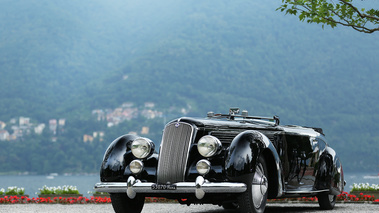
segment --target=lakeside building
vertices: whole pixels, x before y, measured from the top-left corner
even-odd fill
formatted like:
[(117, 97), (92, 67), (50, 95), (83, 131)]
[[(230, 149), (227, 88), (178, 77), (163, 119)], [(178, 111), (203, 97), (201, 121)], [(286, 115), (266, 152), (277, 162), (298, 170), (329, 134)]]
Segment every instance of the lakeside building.
[(26, 126), (30, 124), (30, 118), (26, 117), (19, 117), (19, 126)]
[(146, 134), (144, 135), (149, 134), (149, 127), (144, 126), (143, 128), (142, 126), (141, 134)]
[[(58, 141), (59, 135), (64, 133), (66, 125), (66, 119), (62, 118), (58, 119), (50, 119), (47, 124), (43, 123), (33, 123), (31, 118), (21, 116), (16, 118), (12, 118), (9, 122), (0, 121), (0, 141), (10, 141), (22, 139), (26, 135), (34, 133), (40, 135), (42, 134), (46, 127), (48, 127), (48, 131), (52, 132), (54, 136), (51, 139), (51, 141)], [(155, 109), (156, 105), (152, 102), (146, 102), (141, 106), (137, 106), (132, 102), (125, 102), (120, 106), (113, 109), (98, 109), (92, 110), (92, 115), (96, 117), (97, 121), (104, 121), (107, 123), (107, 127), (113, 127), (125, 121), (128, 121), (142, 117), (149, 119), (162, 118), (166, 118), (163, 112)], [(93, 132), (93, 134), (87, 134), (83, 135), (83, 142), (93, 141), (95, 138), (99, 138), (99, 141), (102, 141), (104, 136), (104, 132)], [(167, 110), (166, 108), (165, 112), (170, 114), (175, 113), (186, 114), (190, 109), (181, 108), (181, 110), (173, 106)], [(137, 134), (137, 132), (146, 135), (150, 133), (150, 129), (148, 126), (144, 126), (140, 131), (136, 130), (131, 133)], [(4, 129), (10, 124), (10, 128)]]
[(43, 131), (46, 126), (44, 123), (40, 123), (42, 124), (38, 124), (34, 129), (34, 131), (36, 134), (40, 134), (39, 135), (43, 133)]
[(9, 136), (10, 136), (8, 131), (4, 130), (0, 130), (0, 141), (2, 141), (9, 140)]
[(4, 129), (6, 127), (6, 123), (2, 121), (0, 121), (0, 129)]
[(93, 142), (94, 138), (93, 136), (85, 134), (84, 136), (83, 134), (83, 142), (85, 143), (89, 142)]
[(57, 120), (55, 119), (50, 119), (49, 122), (49, 127), (50, 131), (51, 131), (55, 134), (56, 134), (57, 126)]

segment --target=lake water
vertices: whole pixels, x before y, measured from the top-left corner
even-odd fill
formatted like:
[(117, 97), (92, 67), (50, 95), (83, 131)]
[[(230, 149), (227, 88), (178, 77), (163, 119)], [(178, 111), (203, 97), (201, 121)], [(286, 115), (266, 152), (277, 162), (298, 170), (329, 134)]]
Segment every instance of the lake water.
[[(87, 193), (90, 191), (93, 192), (93, 188), (94, 184), (100, 181), (99, 175), (77, 175), (65, 176), (61, 175), (55, 176), (28, 175), (11, 176), (0, 176), (0, 189), (2, 188), (7, 189), (8, 186), (14, 186), (21, 187), (25, 188), (25, 194), (27, 194), (31, 197), (37, 197), (37, 193), (39, 192), (39, 188), (41, 188), (45, 185), (49, 187), (54, 187), (68, 185), (76, 186), (81, 194), (89, 198), (92, 194)], [(347, 183), (345, 189), (345, 191), (349, 192), (353, 183), (360, 183), (379, 184), (379, 178), (378, 174), (368, 173), (345, 173), (345, 179)]]
[(77, 175), (65, 176), (61, 175), (55, 176), (30, 175), (20, 175), (10, 176), (6, 175), (4, 176), (0, 176), (0, 189), (3, 188), (6, 190), (9, 186), (14, 186), (21, 187), (25, 188), (25, 194), (27, 194), (31, 197), (37, 197), (37, 193), (38, 193), (40, 188), (41, 188), (45, 185), (49, 187), (54, 187), (67, 185), (72, 186), (76, 186), (82, 195), (88, 197), (93, 195), (88, 193), (89, 191), (94, 192), (93, 187), (95, 183), (100, 182), (99, 175)]

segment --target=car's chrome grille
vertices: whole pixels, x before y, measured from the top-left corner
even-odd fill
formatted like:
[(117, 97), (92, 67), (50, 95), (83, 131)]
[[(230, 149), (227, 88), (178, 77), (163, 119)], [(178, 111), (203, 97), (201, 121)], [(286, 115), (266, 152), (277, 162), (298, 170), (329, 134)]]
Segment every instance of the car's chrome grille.
[(181, 122), (177, 123), (173, 123), (166, 126), (163, 135), (159, 158), (158, 167), (157, 182), (163, 184), (180, 182), (184, 181), (184, 179), (188, 155), (194, 129), (190, 124)]

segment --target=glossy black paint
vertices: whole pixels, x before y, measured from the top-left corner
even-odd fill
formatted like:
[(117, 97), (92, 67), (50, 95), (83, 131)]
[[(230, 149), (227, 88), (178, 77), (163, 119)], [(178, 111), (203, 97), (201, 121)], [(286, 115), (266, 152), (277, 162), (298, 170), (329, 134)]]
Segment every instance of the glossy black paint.
[(226, 175), (229, 180), (240, 182), (248, 183), (249, 177), (251, 175), (255, 172), (256, 165), (258, 158), (262, 155), (266, 160), (268, 168), (266, 168), (270, 171), (269, 184), (269, 197), (276, 197), (282, 195), (282, 191), (281, 186), (283, 186), (283, 181), (280, 174), (281, 170), (279, 157), (276, 152), (276, 150), (266, 135), (258, 131), (252, 130), (248, 130), (241, 133), (235, 137), (231, 144), (225, 160), (225, 165)]
[[(127, 166), (125, 168), (123, 176), (127, 179), (127, 177), (132, 176), (136, 177), (138, 179), (145, 180), (151, 182), (156, 182), (156, 176), (158, 159), (158, 155), (159, 154), (155, 153), (146, 159), (142, 160), (142, 161), (144, 165), (144, 169), (141, 173), (136, 175), (131, 173), (129, 166), (129, 162), (130, 164), (131, 160), (127, 160), (125, 161)], [(133, 156), (131, 156), (130, 159), (135, 157)], [(130, 156), (131, 154), (131, 153), (129, 154)]]
[(196, 163), (201, 160), (204, 159), (208, 160), (211, 164), (211, 168), (210, 172), (206, 175), (205, 176), (206, 179), (210, 181), (220, 182), (221, 181), (226, 181), (224, 170), (225, 161), (224, 163), (225, 156), (225, 152), (227, 151), (223, 150), (220, 154), (220, 155), (210, 158), (205, 158), (200, 155), (197, 150), (197, 144), (193, 144), (190, 150), (189, 165), (188, 165), (186, 182), (187, 181), (192, 182), (194, 182), (199, 175), (196, 169)]
[(340, 194), (340, 193), (343, 189), (343, 184), (344, 186), (343, 179), (344, 181), (343, 176), (342, 165), (338, 156), (337, 156), (335, 151), (329, 147), (327, 147), (320, 157), (316, 175), (315, 188), (318, 189), (331, 189), (332, 193), (336, 195)]
[(126, 181), (123, 177), (124, 172), (126, 165), (124, 156), (128, 156), (131, 151), (127, 149), (127, 144), (131, 142), (138, 137), (134, 135), (123, 135), (112, 142), (109, 146), (105, 153), (101, 167), (100, 174), (101, 181), (105, 182), (116, 181)]
[[(335, 151), (328, 146), (321, 129), (296, 126), (264, 125), (235, 120), (203, 119), (188, 118), (184, 117), (168, 123), (181, 121), (193, 125), (196, 129), (189, 152), (185, 181), (192, 182), (199, 176), (196, 170), (196, 163), (203, 158), (211, 162), (211, 171), (204, 177), (209, 181), (218, 182), (227, 181), (246, 182), (248, 176), (253, 174), (258, 157), (263, 155), (266, 160), (269, 172), (269, 198), (294, 196), (293, 191), (303, 193), (307, 196), (314, 195), (313, 191), (322, 190), (330, 190), (334, 195), (343, 191), (344, 183), (342, 165)], [(112, 142), (106, 152), (101, 169), (101, 181), (106, 182), (117, 182), (126, 181), (131, 174), (142, 181), (156, 182), (158, 157), (156, 153), (144, 160), (144, 171), (140, 174), (134, 175), (130, 172), (129, 163), (135, 159), (130, 150), (130, 143), (139, 136), (124, 135)], [(223, 149), (219, 155), (208, 158), (202, 157), (197, 150), (197, 142), (203, 135), (219, 135), (220, 133), (230, 136), (222, 139)], [(194, 195), (176, 195), (182, 198), (188, 198)], [(227, 196), (220, 196), (220, 199), (231, 199)], [(176, 198), (174, 194), (169, 197)], [(206, 202), (207, 196), (202, 202)]]
[(225, 168), (227, 177), (231, 180), (238, 180), (240, 176), (251, 173), (255, 172), (254, 170), (257, 159), (261, 153), (267, 146), (263, 141), (263, 135), (256, 131), (251, 130), (243, 132), (238, 135), (234, 139), (231, 144), (227, 155)]
[[(100, 174), (101, 181), (106, 182), (120, 182), (127, 181), (127, 178), (132, 174), (129, 167), (130, 162), (136, 159), (133, 155), (130, 148), (131, 144), (138, 136), (136, 135), (127, 134), (120, 137), (113, 141), (109, 146), (105, 153), (101, 167)], [(143, 161), (144, 165), (144, 171), (137, 175), (137, 178), (140, 178), (151, 181), (156, 181), (156, 167), (158, 159), (158, 154), (155, 153)]]

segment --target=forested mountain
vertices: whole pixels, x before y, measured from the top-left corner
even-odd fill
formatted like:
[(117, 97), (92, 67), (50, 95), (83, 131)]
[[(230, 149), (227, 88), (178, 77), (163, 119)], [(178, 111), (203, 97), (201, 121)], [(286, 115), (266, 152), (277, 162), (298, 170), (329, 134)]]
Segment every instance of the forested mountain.
[[(378, 107), (379, 97), (378, 73), (379, 61), (376, 56), (379, 45), (378, 35), (365, 35), (342, 28), (331, 29), (299, 22), (296, 18), (275, 11), (281, 1), (254, 1), (242, 0), (234, 1), (214, 0), (202, 1), (164, 0), (158, 2), (150, 0), (132, 1), (117, 0), (106, 2), (98, 0), (64, 1), (37, 0), (33, 1), (3, 0), (0, 5), (0, 122), (19, 116), (27, 116), (42, 122), (55, 117), (63, 117), (76, 128), (66, 132), (65, 139), (75, 141), (69, 146), (78, 147), (83, 146), (78, 138), (92, 127), (91, 110), (99, 108), (114, 108), (125, 102), (140, 104), (152, 102), (163, 111), (173, 106), (189, 108), (191, 116), (204, 116), (207, 111), (226, 112), (231, 105), (248, 110), (250, 114), (270, 116), (275, 114), (280, 116), (282, 123), (322, 127), (330, 143), (340, 154), (346, 170), (361, 169), (377, 172), (379, 163)], [(68, 156), (65, 162), (84, 161), (83, 156), (102, 153), (105, 146), (73, 152), (63, 148), (65, 141), (61, 139), (58, 144), (52, 145), (51, 150), (59, 152), (59, 156)], [(1, 146), (12, 151), (14, 155), (20, 155), (17, 146), (36, 144), (36, 153), (43, 140), (42, 136), (13, 144), (0, 141)], [(97, 164), (90, 166), (83, 166), (71, 171), (82, 171), (94, 172)], [(46, 169), (37, 171), (49, 172), (54, 165), (47, 163)], [(34, 156), (16, 157), (20, 160), (32, 160)], [(2, 167), (1, 172), (10, 170), (13, 166)], [(61, 168), (73, 167), (64, 163)], [(31, 144), (24, 141), (41, 141)], [(16, 169), (30, 168), (26, 166)]]

